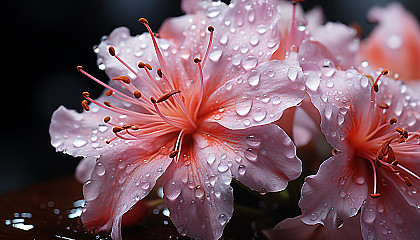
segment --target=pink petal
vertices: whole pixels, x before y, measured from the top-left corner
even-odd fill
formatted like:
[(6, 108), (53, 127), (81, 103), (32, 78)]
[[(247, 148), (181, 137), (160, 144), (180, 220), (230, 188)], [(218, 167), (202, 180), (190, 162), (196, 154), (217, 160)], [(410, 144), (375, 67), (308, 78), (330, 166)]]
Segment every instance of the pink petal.
[(308, 225), (303, 223), (300, 216), (298, 217), (286, 219), (277, 224), (274, 228), (269, 234), (269, 239), (279, 239), (290, 240), (294, 239), (299, 240), (333, 240), (337, 239), (350, 240), (358, 240), (362, 238), (360, 230), (360, 218), (361, 217), (357, 216), (347, 219), (346, 223), (340, 228), (336, 229), (328, 230), (324, 226), (320, 225)]
[[(207, 121), (212, 121), (217, 122), (226, 127), (232, 129), (243, 129), (249, 127), (270, 123), (279, 119), (285, 109), (296, 105), (303, 100), (305, 94), (305, 90), (303, 74), (300, 69), (277, 60), (273, 60), (262, 64), (248, 72), (245, 76), (234, 79), (227, 82), (211, 95), (206, 102), (204, 109), (211, 109), (210, 113), (207, 113)], [(215, 107), (223, 106), (215, 109)]]
[[(181, 45), (183, 42), (185, 38), (184, 31), (185, 26), (186, 26), (190, 25), (194, 18), (194, 16), (190, 15), (183, 15), (183, 16), (171, 18), (166, 19), (162, 24), (159, 30), (160, 37), (166, 39), (173, 41), (176, 45)], [(189, 1), (185, 1), (183, 2), (187, 2)]]
[(366, 183), (368, 174), (365, 165), (361, 162), (362, 164), (355, 166), (347, 165), (350, 163), (349, 158), (352, 157), (352, 153), (343, 152), (326, 160), (321, 165), (317, 174), (306, 178), (302, 190), (302, 196), (299, 203), (303, 213), (302, 220), (307, 224), (315, 224), (320, 223), (324, 225), (329, 229), (339, 228), (342, 223), (346, 224), (346, 219), (356, 215), (368, 193), (368, 188)]
[[(85, 183), (83, 190), (86, 206), (81, 217), (83, 223), (87, 229), (97, 232), (102, 231), (111, 231), (112, 238), (117, 240), (121, 238), (120, 228), (122, 216), (126, 212), (135, 204), (149, 193), (155, 184), (157, 179), (164, 173), (170, 162), (167, 151), (156, 151), (157, 145), (159, 146), (160, 142), (153, 143), (153, 147), (144, 142), (142, 145), (145, 149), (138, 147), (123, 152), (111, 150), (99, 158), (92, 173), (90, 180)], [(173, 146), (173, 142), (169, 142), (167, 149)]]
[[(363, 237), (366, 239), (419, 239), (420, 237), (419, 225), (418, 225), (420, 217), (419, 204), (419, 194), (414, 186), (419, 186), (420, 182), (418, 179), (410, 189), (399, 179), (395, 175), (387, 174), (383, 174), (379, 186), (379, 190), (381, 193), (381, 198), (367, 198), (365, 204), (363, 204), (361, 212), (361, 224)], [(417, 196), (417, 202), (411, 202), (407, 200), (407, 197), (412, 198)], [(401, 189), (407, 189), (403, 193)]]
[(362, 61), (367, 60), (372, 69), (380, 68), (387, 69), (394, 73), (398, 73), (401, 79), (408, 80), (413, 80), (420, 79), (420, 69), (418, 66), (418, 60), (420, 57), (420, 27), (416, 18), (402, 7), (398, 2), (390, 4), (386, 8), (375, 7), (370, 10), (368, 15), (368, 19), (374, 22), (378, 22), (378, 24), (370, 35), (362, 44), (360, 53)]
[(359, 48), (359, 40), (356, 31), (352, 28), (340, 23), (334, 23), (330, 22), (326, 24), (317, 28), (311, 33), (313, 40), (317, 41), (325, 45), (335, 58), (337, 62), (337, 67), (341, 66), (343, 70), (347, 69), (355, 65), (356, 55)]
[(170, 212), (170, 218), (180, 234), (184, 236), (187, 235), (192, 238), (207, 239), (217, 239), (221, 237), (224, 227), (231, 218), (233, 211), (233, 194), (230, 186), (231, 178), (231, 174), (227, 167), (222, 171), (218, 168), (217, 164), (209, 165), (206, 160), (211, 156), (218, 153), (219, 149), (215, 148), (202, 148), (200, 143), (194, 144), (194, 149), (183, 149), (183, 154), (179, 161), (171, 164), (165, 173), (163, 180), (163, 185), (165, 202)]
[(92, 173), (95, 166), (97, 157), (85, 157), (87, 158), (83, 158), (79, 163), (76, 168), (75, 174), (75, 178), (81, 183), (84, 183), (90, 179)]
[(299, 106), (296, 110), (294, 119), (293, 130), (293, 136), (294, 142), (297, 147), (303, 146), (307, 144), (312, 140), (314, 136), (321, 135), (321, 134), (320, 130), (315, 123), (315, 121), (301, 108)]

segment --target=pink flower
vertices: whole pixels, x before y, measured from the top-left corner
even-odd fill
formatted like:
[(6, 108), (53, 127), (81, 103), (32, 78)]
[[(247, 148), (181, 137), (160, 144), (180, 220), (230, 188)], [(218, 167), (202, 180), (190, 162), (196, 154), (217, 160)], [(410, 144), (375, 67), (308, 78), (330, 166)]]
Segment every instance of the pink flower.
[[(111, 33), (107, 40), (100, 44), (98, 62), (105, 67), (107, 75), (114, 80), (105, 85), (79, 67), (80, 72), (109, 89), (95, 101), (87, 92), (83, 94), (87, 101), (81, 102), (86, 111), (80, 113), (60, 107), (52, 117), (50, 131), (53, 146), (74, 156), (85, 156), (78, 169), (80, 179), (88, 179), (83, 188), (86, 205), (81, 219), (89, 231), (111, 231), (112, 239), (121, 239), (120, 225), (123, 214), (149, 193), (159, 178), (164, 190), (164, 200), (170, 211), (170, 217), (180, 234), (195, 238), (218, 239), (233, 213), (233, 196), (230, 184), (232, 176), (254, 190), (262, 192), (280, 191), (286, 187), (289, 180), (297, 178), (302, 170), (300, 160), (296, 157), (294, 144), (281, 128), (270, 123), (279, 119), (284, 110), (299, 103), (305, 95), (304, 76), (300, 69), (279, 61), (268, 61), (277, 47), (278, 31), (275, 26), (278, 18), (273, 1), (234, 1), (229, 7), (223, 3), (202, 2), (195, 7), (193, 13), (167, 21), (158, 39), (147, 33), (132, 38), (126, 28), (118, 28)], [(147, 20), (139, 19), (150, 31)]]
[(379, 67), (387, 69), (393, 74), (397, 73), (400, 78), (407, 82), (420, 79), (420, 70), (418, 60), (420, 57), (420, 27), (416, 18), (404, 9), (400, 3), (393, 3), (384, 8), (375, 7), (369, 11), (368, 19), (373, 22), (377, 22), (378, 24), (369, 37), (362, 42), (361, 48), (359, 53), (361, 61), (366, 61), (365, 65), (367, 64), (374, 69)]
[(279, 239), (286, 240), (333, 240), (337, 239), (350, 240), (358, 240), (362, 238), (360, 227), (360, 217), (355, 217), (349, 218), (346, 222), (342, 227), (329, 230), (322, 225), (321, 224), (311, 225), (304, 224), (300, 217), (293, 218), (289, 218), (284, 220), (279, 223), (271, 230), (264, 232), (266, 236), (270, 239), (275, 240)]
[(303, 213), (302, 220), (308, 224), (324, 224), (329, 230), (346, 224), (346, 220), (361, 211), (360, 221), (363, 239), (418, 239), (420, 235), (418, 224), (420, 217), (420, 196), (417, 192), (420, 185), (420, 132), (420, 102), (408, 94), (406, 86), (400, 81), (396, 81), (385, 76), (386, 72), (372, 73), (373, 81), (353, 69), (344, 71), (324, 66), (324, 62), (330, 59), (330, 54), (322, 45), (308, 41), (301, 44), (299, 60), (304, 71), (308, 76), (306, 85), (313, 104), (319, 111), (321, 118), (321, 129), (327, 141), (334, 149), (334, 155), (322, 163), (316, 175), (307, 177), (302, 189), (302, 196), (299, 203)]

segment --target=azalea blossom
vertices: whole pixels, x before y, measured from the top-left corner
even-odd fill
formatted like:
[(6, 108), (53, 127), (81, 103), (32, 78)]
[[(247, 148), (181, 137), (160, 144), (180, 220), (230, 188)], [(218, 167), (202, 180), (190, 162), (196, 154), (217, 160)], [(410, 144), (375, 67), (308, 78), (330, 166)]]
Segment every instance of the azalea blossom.
[(363, 239), (418, 239), (420, 235), (418, 224), (420, 217), (420, 196), (417, 191), (420, 183), (420, 132), (420, 102), (411, 96), (402, 82), (386, 77), (387, 71), (375, 72), (365, 76), (354, 69), (344, 71), (325, 65), (324, 61), (330, 61), (331, 53), (319, 43), (306, 41), (300, 47), (298, 60), (307, 76), (306, 83), (312, 103), (319, 111), (321, 118), (321, 129), (327, 141), (334, 149), (334, 155), (321, 164), (317, 174), (306, 178), (302, 190), (302, 194), (299, 204), (303, 212), (302, 221), (308, 224), (324, 224), (328, 229), (341, 228), (347, 219), (355, 215), (360, 211), (360, 222)]
[(377, 23), (377, 25), (369, 36), (362, 43), (359, 54), (359, 60), (363, 68), (369, 67), (372, 69), (383, 68), (389, 70), (392, 75), (397, 74), (396, 77), (401, 79), (408, 84), (414, 83), (420, 79), (420, 71), (418, 59), (420, 58), (420, 27), (416, 18), (399, 3), (395, 2), (385, 7), (375, 7), (370, 10), (368, 14), (368, 19), (372, 22)]
[(127, 28), (117, 28), (98, 47), (98, 61), (112, 80), (107, 84), (95, 78), (81, 67), (77, 69), (89, 78), (104, 86), (106, 90), (97, 100), (93, 99), (88, 92), (84, 92), (83, 113), (61, 107), (53, 114), (50, 127), (51, 142), (56, 149), (77, 156), (85, 157), (78, 168), (79, 179), (86, 180), (83, 190), (86, 206), (81, 217), (84, 224), (91, 231), (111, 231), (112, 239), (121, 239), (120, 225), (123, 214), (148, 194), (159, 179), (163, 187), (165, 202), (170, 212), (170, 217), (180, 234), (195, 238), (218, 239), (233, 213), (233, 196), (230, 184), (232, 176), (252, 189), (262, 193), (284, 190), (288, 181), (298, 177), (301, 171), (301, 161), (297, 158), (294, 144), (284, 131), (272, 123), (280, 118), (284, 110), (301, 102), (305, 94), (304, 75), (299, 68), (277, 60), (268, 61), (278, 46), (277, 12), (274, 1), (234, 1), (229, 5), (219, 2), (200, 2), (194, 7), (186, 8), (188, 15), (168, 20), (156, 37), (145, 18), (138, 20), (148, 29), (147, 33), (132, 37)]

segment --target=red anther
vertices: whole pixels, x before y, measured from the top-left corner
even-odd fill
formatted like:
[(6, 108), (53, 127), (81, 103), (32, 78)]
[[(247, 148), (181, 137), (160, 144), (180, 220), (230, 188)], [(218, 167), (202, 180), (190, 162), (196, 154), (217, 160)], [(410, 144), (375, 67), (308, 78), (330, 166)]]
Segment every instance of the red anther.
[(83, 67), (81, 66), (77, 66), (77, 70), (80, 70), (78, 71), (83, 70)]
[(111, 117), (109, 116), (107, 116), (103, 119), (104, 123), (108, 123), (111, 119)]
[(106, 92), (106, 96), (111, 96), (113, 93), (113, 91), (111, 90), (107, 90)]
[(408, 131), (406, 130), (404, 130), (402, 134), (402, 135), (404, 138), (408, 138)]
[(404, 180), (407, 186), (410, 187), (412, 186), (412, 182), (408, 177), (404, 177)]
[(173, 95), (182, 92), (179, 90), (173, 90), (165, 94), (158, 98), (159, 99), (155, 102), (158, 103), (165, 101), (171, 97)]
[(112, 131), (115, 133), (117, 133), (125, 129), (122, 127), (113, 127)]
[(388, 70), (382, 70), (381, 74), (383, 75), (387, 75), (388, 74)]
[(179, 150), (173, 150), (175, 151), (171, 151), (169, 155), (170, 158), (173, 158), (177, 156), (179, 152)]
[(397, 119), (394, 117), (393, 116), (390, 120), (390, 124), (392, 125), (396, 123), (397, 123)]
[(84, 110), (89, 111), (90, 111), (90, 110), (87, 100), (83, 100), (81, 103), (82, 106)]
[(130, 84), (131, 83), (130, 79), (126, 76), (120, 76), (118, 77), (111, 79), (115, 81), (115, 80), (119, 80), (127, 84)]
[(404, 130), (401, 128), (396, 128), (396, 132), (400, 133), (402, 135)]
[(156, 103), (156, 99), (153, 97), (152, 96), (150, 100), (154, 105)]
[(82, 96), (85, 98), (88, 98), (90, 96), (89, 92), (82, 92)]
[(392, 160), (391, 165), (396, 166), (398, 166), (399, 161), (397, 159), (393, 161)]
[(160, 68), (158, 68), (157, 70), (157, 74), (161, 79), (163, 76), (162, 69)]
[(375, 194), (371, 194), (369, 195), (373, 198), (378, 198), (382, 195), (380, 193), (376, 193)]
[(106, 107), (111, 107), (111, 103), (107, 101), (104, 101), (104, 105), (108, 106)]
[(148, 70), (152, 70), (152, 68), (150, 64), (146, 63), (144, 64), (145, 66)]
[(197, 63), (201, 62), (201, 59), (197, 57), (195, 58), (194, 59), (194, 63)]
[(115, 51), (114, 47), (110, 46), (108, 49), (109, 52), (111, 56), (115, 56)]
[(379, 91), (379, 87), (377, 83), (375, 83), (377, 82), (373, 83), (373, 88), (376, 93)]
[(148, 20), (147, 20), (144, 18), (139, 18), (139, 20), (138, 21), (143, 24), (147, 24), (148, 25), (149, 24)]
[(135, 98), (138, 98), (136, 99), (141, 98), (142, 95), (141, 94), (139, 91), (134, 91), (134, 93), (133, 93)]
[(214, 27), (210, 25), (209, 27), (208, 25), (208, 30), (209, 32), (213, 32), (214, 31)]
[(389, 105), (385, 103), (379, 103), (376, 105), (380, 108), (385, 109), (389, 109)]
[(138, 68), (144, 68), (145, 67), (145, 63), (141, 62), (138, 63)]

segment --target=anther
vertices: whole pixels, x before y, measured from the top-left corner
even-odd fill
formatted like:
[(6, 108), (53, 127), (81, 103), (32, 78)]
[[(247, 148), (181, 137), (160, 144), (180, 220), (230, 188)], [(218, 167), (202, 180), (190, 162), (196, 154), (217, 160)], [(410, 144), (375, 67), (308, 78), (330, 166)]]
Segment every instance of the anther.
[(153, 97), (152, 96), (150, 100), (154, 105), (156, 103), (156, 99)]
[(122, 127), (113, 127), (112, 131), (115, 133), (117, 133), (125, 129)]
[(402, 134), (403, 137), (404, 135), (404, 138), (408, 138), (408, 131), (406, 130), (404, 130)]
[(404, 130), (401, 128), (396, 128), (396, 132), (400, 133), (402, 135)]
[(403, 136), (402, 136), (398, 139), (398, 143), (401, 143), (406, 142), (406, 138)]
[(182, 92), (179, 90), (171, 90), (171, 91), (165, 94), (158, 98), (159, 99), (155, 102), (158, 103), (165, 101), (171, 97), (173, 95)]
[(377, 194), (371, 194), (369, 195), (373, 198), (379, 198), (381, 196), (380, 193), (375, 193)]
[(107, 101), (104, 101), (104, 105), (108, 106), (106, 107), (111, 107), (111, 103)]
[(194, 63), (197, 63), (201, 62), (201, 59), (197, 57), (195, 58), (194, 59)]
[(141, 62), (138, 63), (138, 68), (144, 68), (145, 67), (145, 63)]
[(378, 103), (377, 106), (382, 109), (389, 109), (389, 105), (385, 103)]
[(387, 75), (388, 74), (388, 70), (382, 70), (381, 74), (382, 72), (382, 75)]
[(179, 152), (179, 150), (173, 150), (175, 151), (171, 151), (169, 155), (170, 158), (173, 158), (177, 156)]
[(160, 68), (158, 68), (157, 70), (157, 74), (161, 79), (163, 76), (162, 69)]
[(208, 30), (209, 32), (213, 32), (214, 31), (214, 27), (210, 25), (209, 27), (208, 25)]
[(82, 92), (82, 96), (85, 98), (88, 98), (90, 96), (89, 92)]
[(111, 56), (115, 56), (115, 51), (114, 47), (110, 46), (108, 49), (109, 52)]
[(139, 91), (134, 91), (134, 93), (133, 93), (135, 98), (138, 98), (136, 99), (141, 98), (142, 95), (141, 94)]
[(373, 83), (373, 88), (375, 92), (378, 92), (379, 91), (379, 87), (377, 83), (375, 83), (377, 82)]
[(115, 81), (115, 80), (119, 80), (127, 84), (130, 84), (131, 81), (130, 80), (127, 76), (120, 76), (118, 77), (111, 79)]
[(398, 166), (399, 161), (397, 159), (393, 161), (392, 160), (391, 165), (396, 166)]
[(146, 24), (148, 25), (150, 23), (144, 18), (139, 18), (138, 22), (139, 20), (139, 23)]
[(150, 70), (152, 70), (152, 68), (150, 64), (146, 63), (145, 62), (145, 67)]
[(393, 116), (390, 120), (390, 124), (392, 125), (396, 123), (397, 123), (397, 119), (394, 117)]
[(83, 67), (81, 66), (77, 66), (77, 70), (79, 71), (83, 70)]
[(84, 110), (89, 111), (90, 111), (90, 110), (87, 100), (83, 100), (81, 103), (82, 106)]
[(373, 87), (374, 81), (374, 80), (372, 76), (370, 75), (363, 75), (366, 76), (368, 78), (370, 85), (372, 85)]
[(110, 96), (114, 93), (113, 92), (112, 90), (107, 90), (105, 94), (107, 95), (105, 96)]
[(108, 123), (111, 119), (111, 117), (109, 116), (107, 116), (103, 119), (104, 123)]
[(412, 182), (408, 177), (404, 177), (404, 180), (407, 186), (410, 187), (412, 186)]

